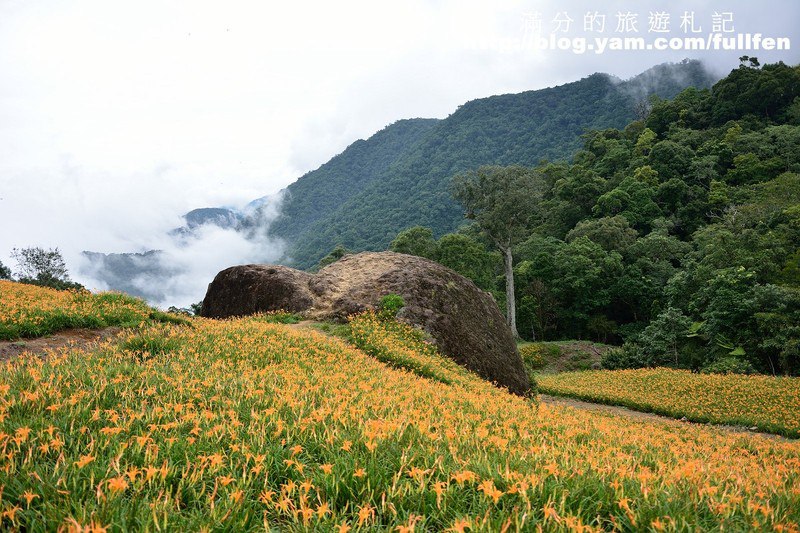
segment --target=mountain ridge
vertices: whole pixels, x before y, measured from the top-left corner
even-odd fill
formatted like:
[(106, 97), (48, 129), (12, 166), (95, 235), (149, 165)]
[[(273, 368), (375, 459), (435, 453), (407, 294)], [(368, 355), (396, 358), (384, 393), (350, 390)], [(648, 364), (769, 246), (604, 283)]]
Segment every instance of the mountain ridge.
[[(365, 139), (358, 139), (321, 166), (304, 174), (277, 195), (255, 199), (242, 209), (204, 207), (185, 214), (186, 225), (171, 232), (174, 239), (187, 239), (206, 224), (241, 233), (249, 240), (268, 239), (287, 243), (281, 263), (308, 270), (336, 246), (340, 244), (352, 251), (384, 251), (397, 233), (415, 224), (430, 227), (437, 236), (453, 231), (464, 221), (461, 210), (451, 198), (448, 185), (452, 175), (486, 164), (535, 166), (542, 160), (568, 159), (581, 145), (581, 135), (591, 129), (622, 128), (635, 117), (635, 104), (644, 102), (648, 94), (670, 99), (687, 86), (708, 87), (717, 79), (698, 60), (658, 65), (625, 81), (600, 72), (556, 87), (490, 96), (465, 102), (444, 119), (414, 118), (397, 120)], [(172, 274), (172, 265), (162, 265), (162, 255), (84, 253), (89, 265), (82, 270), (112, 289), (130, 290), (138, 269), (147, 282), (136, 284), (138, 296), (153, 299), (139, 288), (160, 273)]]
[[(317, 212), (311, 226), (303, 226), (304, 220), (291, 218), (295, 193), (318, 170), (308, 173), (286, 188), (290, 196), (284, 200), (280, 224), (270, 226), (270, 234), (284, 239), (290, 244), (284, 261), (300, 268), (310, 268), (337, 244), (355, 251), (384, 249), (398, 232), (416, 224), (431, 227), (437, 236), (455, 230), (462, 221), (462, 213), (450, 196), (447, 183), (452, 175), (486, 164), (511, 165), (536, 165), (542, 160), (566, 159), (580, 147), (580, 135), (589, 129), (622, 128), (635, 117), (635, 104), (650, 94), (669, 99), (688, 86), (707, 88), (717, 79), (698, 61), (685, 61), (680, 63), (658, 65), (628, 80), (620, 81), (607, 74), (595, 73), (580, 80), (555, 87), (486, 97), (465, 102), (446, 118), (436, 122), (419, 142), (409, 144), (409, 150), (365, 182), (366, 186), (327, 212)], [(325, 195), (327, 190), (310, 190), (310, 194)], [(355, 142), (342, 153), (346, 155)], [(292, 232), (284, 229), (294, 225)]]

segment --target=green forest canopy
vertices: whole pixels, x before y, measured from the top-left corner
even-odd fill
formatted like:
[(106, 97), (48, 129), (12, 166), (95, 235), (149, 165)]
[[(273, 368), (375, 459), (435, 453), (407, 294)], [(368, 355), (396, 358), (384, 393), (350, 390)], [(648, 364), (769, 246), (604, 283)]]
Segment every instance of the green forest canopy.
[[(520, 334), (531, 339), (587, 338), (626, 343), (621, 350), (612, 351), (605, 364), (609, 367), (669, 365), (697, 369), (714, 367), (800, 375), (800, 68), (778, 63), (760, 67), (742, 65), (707, 91), (690, 87), (671, 100), (655, 99), (647, 119), (630, 122), (626, 127), (588, 132), (571, 163), (545, 163), (534, 167), (545, 193), (527, 240), (515, 251), (517, 318)], [(466, 226), (437, 240), (429, 229), (417, 227), (399, 233), (390, 248), (430, 257), (464, 274), (503, 301), (500, 256), (490, 251), (478, 228)]]
[(436, 236), (456, 230), (462, 221), (462, 211), (449, 193), (449, 177), (485, 165), (536, 165), (542, 160), (567, 160), (581, 145), (580, 135), (591, 129), (622, 128), (634, 118), (637, 106), (650, 95), (672, 97), (688, 86), (709, 87), (714, 79), (697, 60), (661, 65), (624, 82), (603, 74), (594, 74), (579, 81), (552, 88), (490, 97), (467, 102), (444, 120), (404, 120), (389, 126), (366, 141), (359, 141), (318, 169), (305, 175), (287, 189), (280, 217), (271, 225), (270, 232), (288, 242), (287, 263), (308, 269), (338, 244), (355, 251), (384, 249), (399, 231), (415, 225), (430, 227)]

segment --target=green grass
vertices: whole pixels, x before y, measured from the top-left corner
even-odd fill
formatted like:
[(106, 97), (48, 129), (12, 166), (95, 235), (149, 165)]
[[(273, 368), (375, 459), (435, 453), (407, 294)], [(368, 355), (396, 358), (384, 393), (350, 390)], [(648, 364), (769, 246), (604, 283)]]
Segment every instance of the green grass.
[(94, 294), (83, 290), (77, 291), (73, 290), (65, 291), (6, 281), (0, 281), (0, 340), (15, 340), (21, 338), (33, 338), (45, 336), (65, 329), (76, 328), (98, 329), (110, 326), (131, 327), (148, 322), (181, 324), (186, 325), (191, 323), (185, 318), (156, 310), (150, 307), (142, 300), (118, 293), (106, 293)]
[(453, 383), (454, 375), (463, 371), (454, 363), (441, 356), (431, 344), (424, 342), (422, 333), (409, 326), (399, 323), (385, 315), (368, 312), (353, 318), (349, 321), (350, 337), (354, 345), (378, 360), (395, 368), (407, 370), (421, 377), (435, 380), (446, 385)]

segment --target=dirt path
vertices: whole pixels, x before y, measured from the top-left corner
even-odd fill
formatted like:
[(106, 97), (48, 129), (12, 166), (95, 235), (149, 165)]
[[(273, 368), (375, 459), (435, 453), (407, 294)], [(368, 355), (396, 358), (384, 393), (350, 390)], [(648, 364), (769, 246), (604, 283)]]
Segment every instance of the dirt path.
[(101, 329), (71, 329), (60, 331), (48, 336), (30, 339), (20, 339), (16, 341), (0, 341), (0, 362), (5, 361), (26, 353), (42, 355), (48, 351), (68, 347), (83, 348), (98, 344), (103, 341), (118, 334), (122, 329), (118, 327), (109, 327)]
[(594, 403), (584, 401), (566, 397), (551, 396), (539, 393), (538, 397), (542, 404), (571, 407), (576, 409), (599, 412), (605, 412), (635, 420), (664, 423), (669, 423), (680, 426), (685, 424), (717, 429), (728, 432), (752, 435), (756, 434), (768, 438), (787, 441), (796, 441), (783, 436), (750, 429), (748, 427), (694, 422), (656, 414), (632, 410), (622, 406), (618, 406)]
[(296, 323), (290, 324), (286, 324), (286, 326), (292, 329), (312, 329), (315, 331), (320, 331), (319, 329), (312, 327), (320, 322), (313, 320), (303, 320)]

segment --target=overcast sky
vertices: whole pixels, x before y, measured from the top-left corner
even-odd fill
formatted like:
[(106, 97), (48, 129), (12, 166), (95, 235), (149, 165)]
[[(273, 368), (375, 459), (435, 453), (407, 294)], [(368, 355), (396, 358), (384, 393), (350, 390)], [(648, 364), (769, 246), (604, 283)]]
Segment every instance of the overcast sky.
[[(72, 267), (82, 249), (106, 252), (140, 251), (157, 245), (163, 232), (181, 223), (180, 214), (200, 206), (242, 205), (253, 198), (274, 193), (343, 150), (348, 145), (403, 117), (445, 117), (469, 99), (567, 83), (601, 70), (626, 79), (658, 63), (699, 57), (724, 73), (737, 65), (740, 54), (755, 55), (763, 62), (798, 63), (800, 9), (796, 0), (757, 2), (536, 1), (477, 2), (446, 0), (284, 2), (104, 0), (87, 1), (0, 0), (0, 260), (12, 267), (10, 248), (27, 246), (60, 247)], [(569, 38), (598, 36), (583, 28), (587, 11), (606, 16), (603, 36), (657, 36), (647, 28), (650, 11), (670, 14), (668, 37), (682, 36), (681, 16), (690, 11), (703, 37), (723, 15), (727, 30), (791, 38), (791, 51), (636, 51), (575, 54), (571, 51), (536, 50), (521, 44), (536, 31)], [(638, 15), (634, 30), (619, 31), (619, 12)]]

